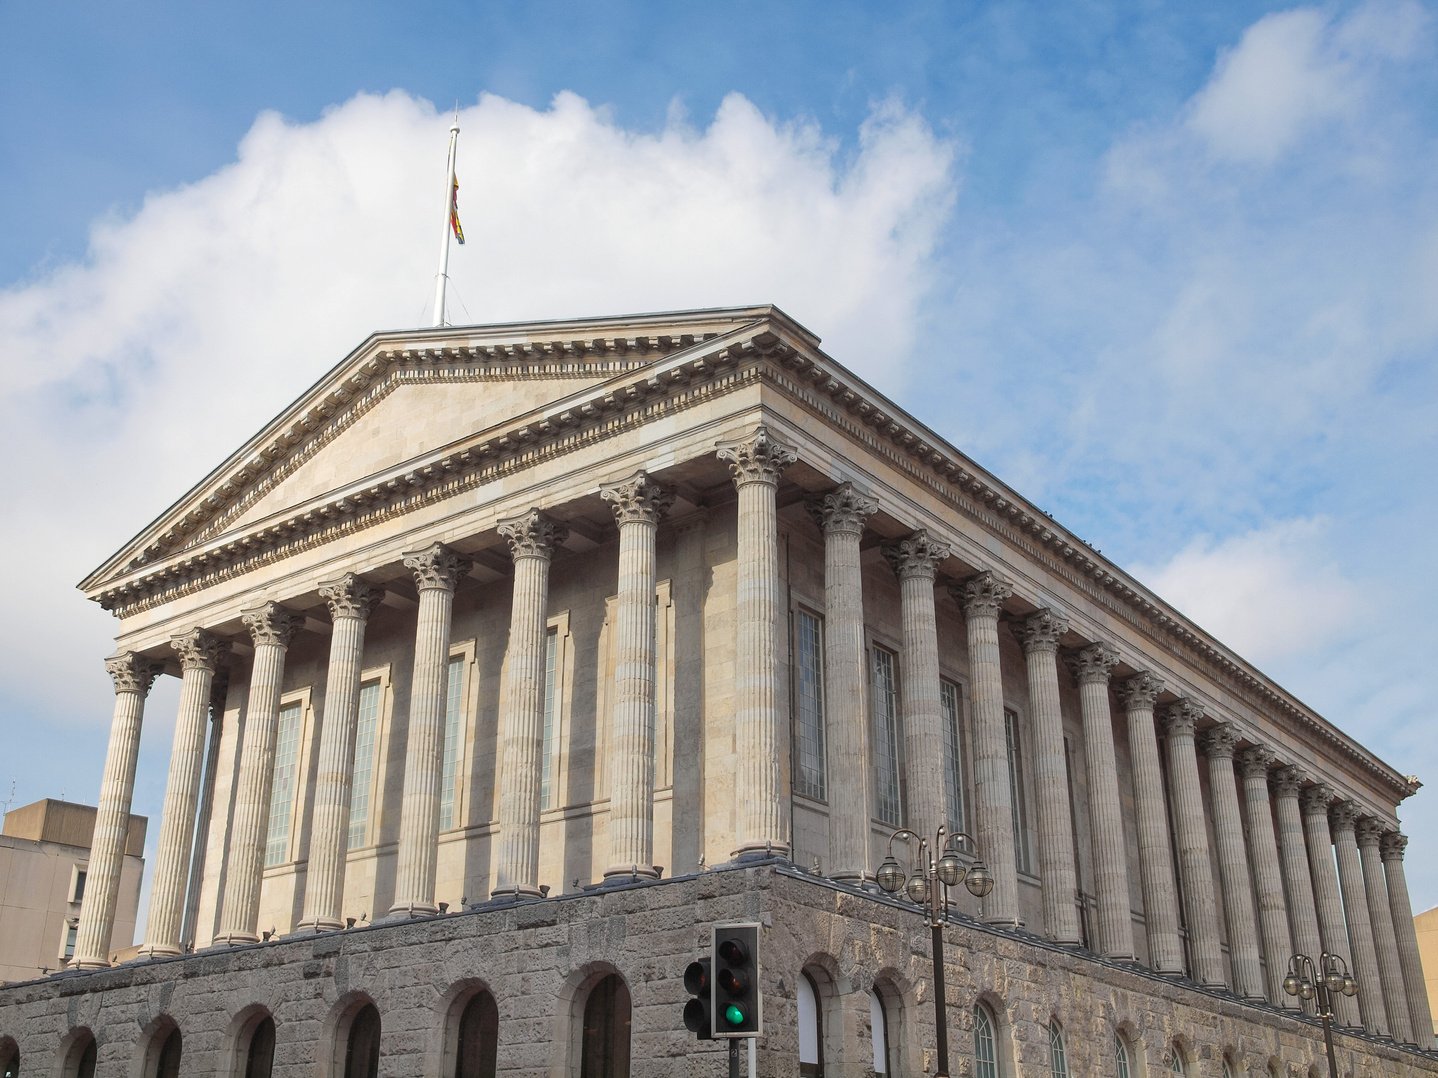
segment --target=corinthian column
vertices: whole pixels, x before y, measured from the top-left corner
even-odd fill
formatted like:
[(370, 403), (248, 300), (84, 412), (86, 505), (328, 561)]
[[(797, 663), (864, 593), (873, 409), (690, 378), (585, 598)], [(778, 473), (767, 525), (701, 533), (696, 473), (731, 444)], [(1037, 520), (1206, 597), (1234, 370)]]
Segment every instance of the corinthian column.
[(181, 658), (182, 683), (164, 804), (144, 951), (152, 955), (181, 954), (181, 932), (189, 872), (191, 847), (198, 808), (212, 682), (220, 659), (228, 647), (203, 628), (172, 636), (171, 645)]
[[(1358, 978), (1357, 957), (1351, 949), (1335, 865), (1335, 851), (1329, 824), (1329, 806), (1333, 798), (1333, 789), (1323, 783), (1305, 788), (1300, 796), (1304, 828), (1323, 949), (1343, 957), (1352, 968), (1353, 975)], [(1333, 1001), (1339, 1024), (1347, 1026), (1360, 1026), (1358, 1006), (1353, 998), (1338, 994)]]
[(539, 846), (543, 752), (544, 678), (549, 574), (554, 548), (564, 541), (568, 530), (536, 509), (515, 518), (500, 522), (498, 530), (508, 542), (514, 566), (511, 620), (500, 698), (504, 703), (499, 732), (499, 833), (495, 893), (538, 898)]
[(1208, 760), (1213, 818), (1235, 994), (1248, 999), (1263, 999), (1264, 995), (1246, 846), (1239, 804), (1233, 757), (1237, 736), (1231, 724), (1219, 723), (1204, 732), (1200, 745)]
[(825, 537), (825, 698), (827, 749), (830, 772), (840, 780), (831, 783), (829, 802), (829, 874), (835, 879), (864, 879), (868, 874), (870, 817), (875, 815), (871, 780), (874, 757), (870, 750), (866, 683), (860, 542), (865, 522), (879, 506), (846, 483), (809, 505)]
[(791, 844), (788, 790), (784, 788), (782, 762), (787, 752), (787, 734), (781, 721), (776, 622), (783, 608), (780, 592), (776, 495), (778, 479), (784, 468), (798, 460), (796, 450), (773, 439), (766, 427), (760, 427), (750, 439), (717, 447), (717, 456), (728, 464), (738, 493), (735, 678), (735, 727), (737, 855), (761, 852), (788, 853)]
[(1357, 824), (1356, 835), (1375, 950), (1378, 976), (1382, 987), (1384, 1005), (1390, 1036), (1402, 1043), (1414, 1043), (1414, 1035), (1410, 1028), (1409, 1009), (1387, 887), (1379, 848), (1383, 833), (1383, 822), (1373, 817), (1361, 817)]
[(469, 572), (472, 562), (443, 545), (438, 543), (404, 556), (404, 564), (414, 572), (419, 597), (400, 826), (394, 898), (390, 917), (409, 917), (436, 913), (435, 897), (444, 726), (453, 596), (459, 581)]
[(1355, 836), (1355, 826), (1359, 817), (1359, 807), (1352, 800), (1342, 800), (1333, 805), (1330, 811), (1331, 830), (1348, 929), (1353, 973), (1359, 984), (1358, 1002), (1364, 1028), (1374, 1034), (1387, 1035), (1389, 1031), (1382, 981), (1367, 898), (1363, 871)]
[(1182, 974), (1184, 969), (1166, 805), (1154, 726), (1154, 705), (1164, 683), (1149, 672), (1140, 672), (1118, 686), (1117, 693), (1124, 706), (1133, 779), (1136, 821), (1139, 844), (1141, 880), (1150, 966), (1159, 973)]
[(1401, 832), (1388, 832), (1382, 838), (1380, 848), (1386, 878), (1392, 921), (1394, 926), (1414, 1042), (1427, 1051), (1434, 1046), (1433, 1026), (1423, 967), (1417, 941), (1404, 865), (1404, 855), (1408, 839)]
[(1067, 618), (1054, 610), (1042, 609), (1015, 627), (1025, 652), (1033, 732), (1033, 761), (1039, 845), (1039, 860), (1045, 921), (1050, 937), (1061, 944), (1077, 944), (1080, 939), (1076, 903), (1077, 887), (1072, 823), (1057, 675), (1057, 643), (1068, 628)]
[[(1307, 776), (1297, 767), (1286, 766), (1274, 771), (1271, 780), (1275, 801), (1275, 814), (1283, 877), (1286, 891), (1293, 950), (1311, 957), (1318, 956), (1323, 949), (1316, 903), (1313, 873), (1308, 863), (1305, 834), (1299, 800)], [(1289, 954), (1284, 953), (1278, 977), (1286, 976)], [(1298, 1001), (1284, 993), (1285, 1007), (1298, 1008)]]
[(983, 904), (985, 919), (991, 923), (1015, 926), (1021, 924), (1018, 907), (1016, 855), (997, 619), (1003, 602), (1012, 595), (1012, 585), (986, 570), (969, 579), (953, 593), (965, 612), (974, 715), (974, 762), (979, 855), (987, 860), (994, 877), (994, 888)]
[(132, 652), (124, 652), (106, 660), (106, 668), (112, 678), (116, 695), (109, 742), (89, 859), (86, 895), (81, 910), (71, 968), (92, 969), (109, 967), (108, 951), (113, 928), (126, 844), (144, 702), (160, 667)]
[(268, 820), (273, 781), (274, 757), (284, 665), (288, 647), (300, 624), (300, 618), (273, 601), (242, 612), (242, 619), (250, 631), (254, 646), (248, 704), (243, 734), (238, 784), (233, 811), (233, 823), (216, 945), (258, 942), (257, 926)]
[(920, 834), (930, 833), (950, 819), (946, 801), (945, 760), (934, 587), (937, 567), (952, 551), (921, 530), (898, 542), (886, 545), (882, 550), (900, 580), (904, 647), (901, 658), (903, 719), (908, 779), (907, 824)]
[(1097, 903), (1097, 951), (1109, 958), (1132, 960), (1135, 955), (1130, 907), (1129, 880), (1109, 697), (1110, 672), (1119, 659), (1115, 649), (1100, 641), (1084, 648), (1070, 661), (1078, 683), (1083, 723), (1085, 764), (1088, 777), (1087, 800), (1092, 837)]
[(614, 639), (615, 655), (613, 722), (610, 740), (611, 760), (609, 831), (610, 861), (605, 877), (635, 874), (654, 878), (653, 817), (656, 629), (655, 592), (657, 569), (656, 540), (658, 523), (673, 502), (673, 495), (641, 471), (629, 480), (601, 491), (601, 498), (611, 503), (620, 531), (618, 578)]
[(351, 572), (336, 579), (321, 584), (319, 590), (331, 610), (332, 626), (314, 804), (313, 825), (301, 927), (319, 931), (343, 928), (341, 913), (349, 838), (350, 810), (366, 621), (384, 594)]
[(1267, 999), (1276, 1006), (1292, 999), (1281, 988), (1292, 950), (1269, 787), (1269, 770), (1274, 758), (1272, 751), (1264, 746), (1253, 746), (1239, 754), (1238, 761), (1242, 776), (1249, 823), (1249, 862), (1252, 869), (1266, 973)]
[(1195, 752), (1194, 733), (1197, 721), (1204, 713), (1194, 701), (1185, 699), (1169, 706), (1164, 717), (1180, 877), (1196, 980), (1207, 986), (1224, 987), (1223, 963), (1215, 915), (1215, 891)]

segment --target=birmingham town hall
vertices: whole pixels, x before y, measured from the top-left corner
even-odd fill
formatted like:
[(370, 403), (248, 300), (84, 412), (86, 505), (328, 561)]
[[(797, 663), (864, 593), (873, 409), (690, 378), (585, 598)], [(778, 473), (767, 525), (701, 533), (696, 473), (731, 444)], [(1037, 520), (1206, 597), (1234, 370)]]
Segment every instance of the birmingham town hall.
[[(823, 352), (815, 335), (772, 306), (375, 334), (80, 585), (118, 620), (111, 733), (73, 961), (57, 975), (0, 988), (0, 1072), (42, 1076), (541, 1076), (585, 1078), (722, 1075), (726, 1049), (683, 1028), (684, 970), (720, 923), (760, 923), (763, 1030), (755, 1058), (759, 1075), (922, 1076), (940, 1067), (930, 932), (920, 906), (875, 884), (897, 829), (966, 831), (994, 882), (982, 900), (957, 887), (941, 933), (950, 1073), (978, 1078), (1327, 1075), (1322, 1026), (1283, 988), (1292, 955), (1338, 955), (1359, 989), (1335, 1000), (1335, 1055), (1345, 1076), (1438, 1074), (1395, 808), (1416, 786)], [(159, 676), (180, 678), (178, 711), (142, 946), (111, 933), (148, 690)], [(894, 858), (922, 869), (917, 840), (899, 837)]]

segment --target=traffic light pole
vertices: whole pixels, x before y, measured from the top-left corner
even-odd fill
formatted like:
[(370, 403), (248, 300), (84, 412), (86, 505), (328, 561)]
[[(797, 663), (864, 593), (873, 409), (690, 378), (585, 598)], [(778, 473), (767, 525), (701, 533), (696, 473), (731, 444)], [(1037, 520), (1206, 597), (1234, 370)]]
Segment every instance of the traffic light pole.
[(740, 1040), (731, 1038), (728, 1043), (728, 1070), (729, 1078), (741, 1078), (740, 1051)]
[(932, 955), (934, 975), (934, 995), (936, 1026), (936, 1042), (938, 1057), (938, 1068), (935, 1078), (948, 1078), (949, 1070), (946, 1005), (946, 990), (944, 974), (944, 953), (941, 922), (936, 918), (931, 918)]

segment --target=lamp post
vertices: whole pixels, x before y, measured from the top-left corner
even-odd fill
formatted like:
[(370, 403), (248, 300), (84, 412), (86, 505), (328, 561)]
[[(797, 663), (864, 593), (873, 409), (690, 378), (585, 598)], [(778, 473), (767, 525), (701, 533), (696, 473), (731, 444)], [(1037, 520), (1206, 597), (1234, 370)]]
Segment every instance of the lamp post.
[(1340, 956), (1323, 951), (1317, 964), (1308, 956), (1300, 953), (1291, 957), (1288, 973), (1283, 982), (1285, 992), (1304, 1001), (1314, 1001), (1317, 1015), (1322, 1020), (1330, 1078), (1338, 1078), (1330, 1024), (1334, 1014), (1334, 996), (1340, 992), (1346, 996), (1355, 996), (1358, 990), (1356, 981), (1349, 975), (1346, 964)]
[[(947, 917), (948, 889), (962, 882), (970, 893), (979, 898), (986, 896), (994, 887), (994, 879), (978, 855), (977, 847), (971, 836), (961, 831), (950, 832), (943, 825), (937, 829), (933, 844), (908, 828), (901, 828), (890, 836), (886, 857), (875, 874), (878, 884), (887, 893), (894, 894), (902, 890), (909, 900), (923, 909), (931, 935), (938, 1063), (936, 1078), (948, 1078), (949, 1071), (942, 926)], [(894, 858), (893, 842), (901, 836), (918, 841), (917, 856), (911, 848), (909, 872), (905, 871)], [(969, 852), (973, 862), (965, 867), (960, 852)]]

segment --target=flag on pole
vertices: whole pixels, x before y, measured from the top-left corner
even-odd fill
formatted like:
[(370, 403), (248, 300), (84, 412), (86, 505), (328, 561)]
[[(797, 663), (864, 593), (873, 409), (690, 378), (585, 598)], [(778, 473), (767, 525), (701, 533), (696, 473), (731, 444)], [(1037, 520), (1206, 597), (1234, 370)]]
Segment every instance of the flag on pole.
[(453, 181), (450, 204), (450, 222), (453, 233), (458, 243), (463, 245), (465, 241), (461, 223), (459, 218), (457, 205), (459, 185), (456, 175)]

